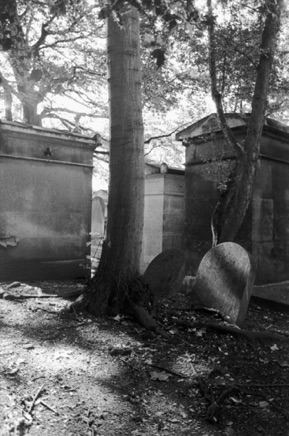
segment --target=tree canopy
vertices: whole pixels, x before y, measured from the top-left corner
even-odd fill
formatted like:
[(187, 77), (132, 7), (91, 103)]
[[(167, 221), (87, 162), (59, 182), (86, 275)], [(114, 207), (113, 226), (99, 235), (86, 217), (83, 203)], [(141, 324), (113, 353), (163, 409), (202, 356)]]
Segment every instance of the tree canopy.
[[(98, 14), (98, 8), (87, 1), (66, 1), (4, 0), (0, 16), (0, 28), (1, 32), (0, 45), (2, 49), (0, 77), (5, 103), (6, 115), (8, 119), (21, 119), (25, 122), (32, 124), (41, 125), (43, 120), (49, 118), (57, 118), (65, 128), (71, 127), (71, 121), (62, 115), (72, 113), (76, 118), (75, 125), (82, 113), (78, 110), (71, 110), (69, 102), (73, 101), (81, 107), (87, 107), (87, 113), (94, 117), (106, 115), (107, 111), (102, 88), (105, 87), (106, 73), (105, 56), (103, 38), (103, 22), (97, 18)], [(19, 104), (23, 113), (19, 116)], [(95, 104), (96, 99), (99, 103)]]
[[(162, 0), (130, 1), (119, 0), (102, 9), (98, 1), (58, 0), (41, 1), (37, 0), (4, 0), (0, 18), (0, 29), (1, 63), (0, 76), (2, 88), (2, 97), (5, 104), (6, 118), (53, 127), (92, 132), (98, 130), (107, 137), (108, 123), (104, 19), (110, 8), (117, 18), (122, 6), (129, 3), (140, 10), (143, 101), (146, 147), (145, 153), (152, 159), (162, 159), (162, 154), (157, 153), (161, 143), (171, 163), (181, 164), (180, 150), (170, 137), (157, 142), (149, 139), (173, 132), (176, 128), (215, 111), (210, 95), (208, 13), (206, 0), (189, 0), (167, 1)], [(215, 31), (217, 84), (221, 93), (225, 111), (250, 112), (260, 44), (260, 34), (266, 11), (268, 0), (233, 1), (217, 0), (213, 2), (213, 12), (216, 19)], [(272, 72), (266, 113), (288, 121), (288, 31), (285, 24), (281, 29)]]
[[(203, 97), (209, 89), (216, 108), (226, 142), (234, 149), (236, 157), (235, 164), (229, 177), (225, 182), (223, 192), (217, 205), (212, 220), (213, 239), (215, 243), (234, 240), (242, 222), (250, 201), (259, 153), (265, 114), (277, 112), (286, 114), (288, 101), (283, 92), (288, 88), (287, 70), (284, 65), (288, 58), (288, 54), (284, 48), (284, 42), (287, 38), (286, 31), (281, 34), (284, 22), (289, 19), (285, 3), (281, 0), (253, 0), (249, 2), (217, 0), (174, 1), (148, 0), (141, 2), (134, 0), (127, 2), (121, 0), (107, 5), (100, 11), (103, 18), (113, 14), (120, 25), (122, 20), (121, 11), (125, 4), (129, 3), (143, 13), (144, 45), (150, 47), (157, 69), (162, 69), (164, 80), (163, 94), (171, 94), (170, 108), (173, 104), (174, 92), (180, 89), (184, 93), (189, 89), (192, 95), (201, 90)], [(244, 113), (249, 113), (247, 136), (243, 144), (237, 142), (227, 124), (225, 111)], [(149, 94), (158, 84), (159, 75), (154, 72), (150, 87), (144, 89)], [(188, 74), (181, 69), (187, 61), (190, 69)], [(165, 100), (158, 96), (159, 106)], [(148, 76), (152, 69), (148, 68)]]

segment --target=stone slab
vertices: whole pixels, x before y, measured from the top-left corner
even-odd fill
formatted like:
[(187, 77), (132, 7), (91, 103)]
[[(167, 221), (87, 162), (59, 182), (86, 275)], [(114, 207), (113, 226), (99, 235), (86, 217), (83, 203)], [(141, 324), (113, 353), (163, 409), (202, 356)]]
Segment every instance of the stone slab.
[(289, 305), (289, 281), (284, 281), (277, 283), (272, 283), (261, 285), (257, 285), (253, 287), (253, 291), (252, 296), (260, 298), (282, 304)]
[(230, 319), (230, 322), (240, 325), (244, 322), (253, 288), (255, 273), (251, 257), (248, 252), (239, 245), (231, 242), (227, 242), (218, 245), (210, 250), (203, 258), (199, 266), (196, 277), (196, 282), (192, 292), (201, 302), (206, 307), (214, 308)]
[(185, 274), (185, 257), (183, 251), (176, 249), (168, 249), (156, 256), (149, 265), (144, 274), (145, 281), (149, 284), (155, 300), (157, 301), (167, 297), (171, 297), (177, 294), (181, 287)]

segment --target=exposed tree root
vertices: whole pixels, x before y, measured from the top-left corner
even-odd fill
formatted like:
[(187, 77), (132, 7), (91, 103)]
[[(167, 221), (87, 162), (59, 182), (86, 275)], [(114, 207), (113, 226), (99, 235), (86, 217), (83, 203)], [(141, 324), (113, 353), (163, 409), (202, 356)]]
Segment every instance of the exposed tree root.
[(218, 420), (218, 415), (220, 412), (221, 407), (224, 401), (231, 395), (235, 392), (237, 392), (240, 390), (237, 386), (233, 386), (225, 387), (222, 393), (216, 396), (214, 391), (213, 386), (210, 382), (208, 385), (207, 381), (200, 378), (198, 381), (198, 385), (205, 399), (208, 401), (209, 405), (206, 412), (206, 418), (210, 423), (216, 424)]
[(73, 302), (69, 304), (68, 309), (72, 312), (87, 312), (95, 316), (101, 316), (106, 314), (110, 315), (114, 315), (114, 313), (110, 313), (114, 309), (109, 305), (110, 289), (110, 283), (108, 282), (106, 283), (100, 276), (96, 275), (89, 283), (83, 291), (83, 293)]
[(132, 304), (126, 314), (130, 316), (135, 319), (138, 323), (146, 329), (150, 331), (152, 331), (168, 340), (172, 339), (171, 338), (169, 334), (167, 333), (162, 329), (161, 328), (157, 322), (149, 313), (144, 307), (140, 306), (134, 304), (133, 306)]
[(153, 368), (155, 368), (161, 371), (167, 372), (167, 373), (172, 375), (176, 377), (185, 379), (190, 378), (190, 376), (181, 374), (171, 370), (168, 368), (161, 366), (153, 364), (147, 363), (145, 363), (149, 366)]
[[(238, 393), (250, 396), (255, 396), (260, 397), (269, 403), (268, 398), (261, 392), (252, 390), (252, 388), (257, 387), (258, 389), (262, 388), (275, 387), (285, 387), (277, 384), (238, 384), (234, 384), (227, 386), (223, 386), (222, 392), (219, 392), (220, 385), (215, 385), (214, 380), (210, 380), (202, 378), (199, 378), (198, 383), (199, 388), (202, 393), (204, 397), (208, 402), (208, 407), (206, 413), (206, 418), (209, 422), (216, 423), (221, 412), (221, 408), (225, 400), (232, 396), (234, 394)], [(270, 406), (277, 410), (288, 422), (289, 416), (287, 411), (279, 407), (270, 401)]]
[(238, 328), (234, 326), (222, 325), (218, 323), (212, 322), (197, 322), (193, 323), (188, 321), (174, 320), (177, 325), (193, 328), (205, 328), (208, 330), (212, 330), (217, 331), (224, 334), (229, 334), (237, 336), (242, 336), (246, 338), (251, 341), (254, 340), (267, 340), (284, 341), (288, 341), (288, 337), (279, 334), (266, 331), (250, 331), (243, 329)]
[(97, 274), (95, 276), (79, 298), (68, 307), (70, 311), (77, 311), (88, 312), (96, 316), (104, 316), (102, 315), (114, 316), (120, 313), (131, 317), (147, 330), (152, 331), (168, 340), (172, 338), (164, 331), (150, 313), (153, 302), (151, 292), (147, 284), (140, 275), (136, 274), (126, 279), (120, 278), (116, 280), (107, 275), (103, 276)]

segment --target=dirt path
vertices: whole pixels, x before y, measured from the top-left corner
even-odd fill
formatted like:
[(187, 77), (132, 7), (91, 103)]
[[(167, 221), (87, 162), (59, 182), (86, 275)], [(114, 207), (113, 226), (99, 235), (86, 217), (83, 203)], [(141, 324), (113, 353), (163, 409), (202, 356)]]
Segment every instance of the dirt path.
[[(51, 298), (0, 299), (0, 306), (0, 435), (70, 436), (95, 435), (140, 435), (243, 436), (250, 435), (285, 436), (289, 434), (289, 339), (281, 342), (249, 342), (244, 339), (205, 330), (176, 327), (173, 322), (174, 317), (195, 321), (211, 321), (213, 316), (197, 311), (172, 310), (172, 306), (180, 308), (188, 305), (183, 295), (172, 303), (164, 305), (161, 311), (162, 320), (172, 338), (171, 343), (151, 334), (124, 318), (104, 319), (59, 315), (67, 303), (66, 299), (57, 297), (82, 288), (83, 284), (72, 282), (46, 282), (34, 284), (17, 286), (7, 290), (13, 295), (45, 293), (51, 294)], [(248, 314), (247, 327), (252, 330), (269, 328), (289, 335), (289, 313), (278, 312), (253, 305)], [(1, 284), (5, 291), (7, 284)]]

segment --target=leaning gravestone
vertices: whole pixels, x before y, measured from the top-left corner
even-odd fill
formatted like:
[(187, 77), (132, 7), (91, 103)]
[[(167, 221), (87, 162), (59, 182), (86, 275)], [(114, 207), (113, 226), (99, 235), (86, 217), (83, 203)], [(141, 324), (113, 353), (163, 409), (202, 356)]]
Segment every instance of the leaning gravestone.
[(218, 245), (209, 251), (203, 258), (199, 266), (196, 277), (196, 282), (192, 292), (201, 302), (206, 307), (217, 309), (224, 315), (229, 317), (231, 322), (241, 325), (245, 319), (253, 287), (254, 279), (254, 269), (251, 258), (247, 251), (237, 244), (229, 242)]
[(175, 249), (170, 249), (164, 251), (154, 258), (147, 268), (144, 274), (144, 279), (148, 284), (152, 292), (155, 304), (160, 300), (167, 297), (171, 297), (177, 294), (180, 289), (185, 276), (185, 259), (184, 254), (182, 251)]

